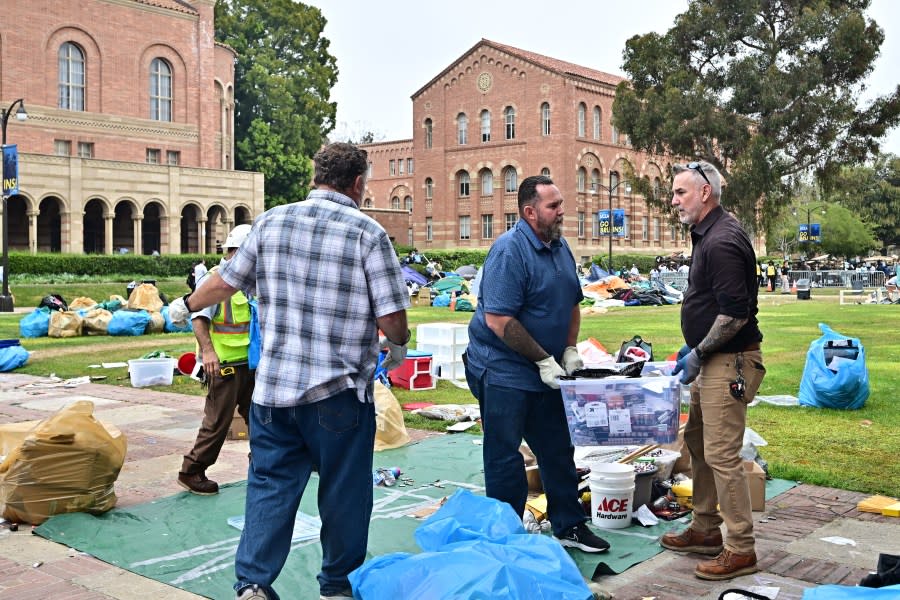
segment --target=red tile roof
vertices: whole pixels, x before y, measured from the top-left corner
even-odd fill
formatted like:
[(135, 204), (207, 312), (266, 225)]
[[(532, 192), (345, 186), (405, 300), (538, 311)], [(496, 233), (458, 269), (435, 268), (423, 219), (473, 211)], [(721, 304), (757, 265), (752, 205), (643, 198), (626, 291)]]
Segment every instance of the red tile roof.
[(180, 0), (134, 0), (138, 3), (167, 9), (179, 12), (195, 15), (200, 14), (197, 10), (187, 2)]
[(615, 86), (626, 79), (622, 77), (539, 54), (488, 40), (482, 39), (483, 43), (538, 65), (544, 68), (558, 73), (572, 75)]

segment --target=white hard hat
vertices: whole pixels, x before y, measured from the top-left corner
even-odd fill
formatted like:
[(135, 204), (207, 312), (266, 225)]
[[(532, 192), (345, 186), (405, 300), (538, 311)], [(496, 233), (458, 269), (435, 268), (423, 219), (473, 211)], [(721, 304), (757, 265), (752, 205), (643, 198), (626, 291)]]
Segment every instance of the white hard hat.
[(233, 228), (228, 235), (222, 247), (226, 250), (232, 248), (237, 248), (242, 244), (249, 234), (251, 230), (251, 225), (247, 224), (241, 224)]

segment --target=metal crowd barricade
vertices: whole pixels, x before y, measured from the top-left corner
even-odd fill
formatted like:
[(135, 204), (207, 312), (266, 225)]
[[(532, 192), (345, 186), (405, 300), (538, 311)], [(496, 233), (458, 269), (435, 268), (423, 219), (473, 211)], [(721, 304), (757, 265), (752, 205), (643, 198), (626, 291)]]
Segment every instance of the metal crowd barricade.
[(861, 272), (849, 270), (791, 270), (789, 274), (791, 281), (796, 281), (802, 279), (809, 279), (813, 287), (851, 288), (854, 282), (861, 282), (864, 288), (876, 288), (883, 287), (885, 282), (885, 274), (880, 271), (871, 271)]
[(661, 282), (674, 288), (683, 293), (687, 289), (688, 283), (688, 275), (684, 273), (668, 271), (659, 274), (659, 278)]

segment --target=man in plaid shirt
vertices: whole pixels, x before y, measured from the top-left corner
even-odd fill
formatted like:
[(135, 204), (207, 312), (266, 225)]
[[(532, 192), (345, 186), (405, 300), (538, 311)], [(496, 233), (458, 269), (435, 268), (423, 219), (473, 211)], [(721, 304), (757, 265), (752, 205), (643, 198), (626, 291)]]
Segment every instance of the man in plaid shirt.
[(372, 384), (379, 348), (388, 347), (385, 367), (390, 370), (404, 361), (410, 334), (407, 323), (408, 292), (392, 245), (383, 227), (357, 209), (364, 195), (368, 165), (366, 151), (344, 142), (327, 146), (315, 156), (315, 188), (305, 201), (272, 208), (257, 219), (249, 236), (236, 255), (199, 290), (171, 303), (170, 316), (174, 322), (183, 308), (193, 311), (231, 296), (236, 290), (253, 290), (258, 297), (262, 347), (251, 411), (250, 442), (252, 457), (248, 478), (244, 528), (236, 555), (237, 597), (242, 600), (278, 599), (272, 585), (289, 554), (294, 518), (312, 470), (319, 472), (318, 493), (323, 559), (318, 579), (322, 598), (352, 597), (347, 575), (364, 562), (373, 501), (372, 478), (375, 419)]

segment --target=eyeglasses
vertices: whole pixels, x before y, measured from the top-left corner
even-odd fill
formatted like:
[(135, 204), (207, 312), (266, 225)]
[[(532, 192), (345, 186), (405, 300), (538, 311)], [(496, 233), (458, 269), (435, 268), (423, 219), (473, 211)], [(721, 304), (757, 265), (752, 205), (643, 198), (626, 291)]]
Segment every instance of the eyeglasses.
[(712, 185), (709, 179), (703, 170), (701, 164), (698, 162), (691, 162), (686, 165), (686, 168), (697, 171), (710, 186)]

